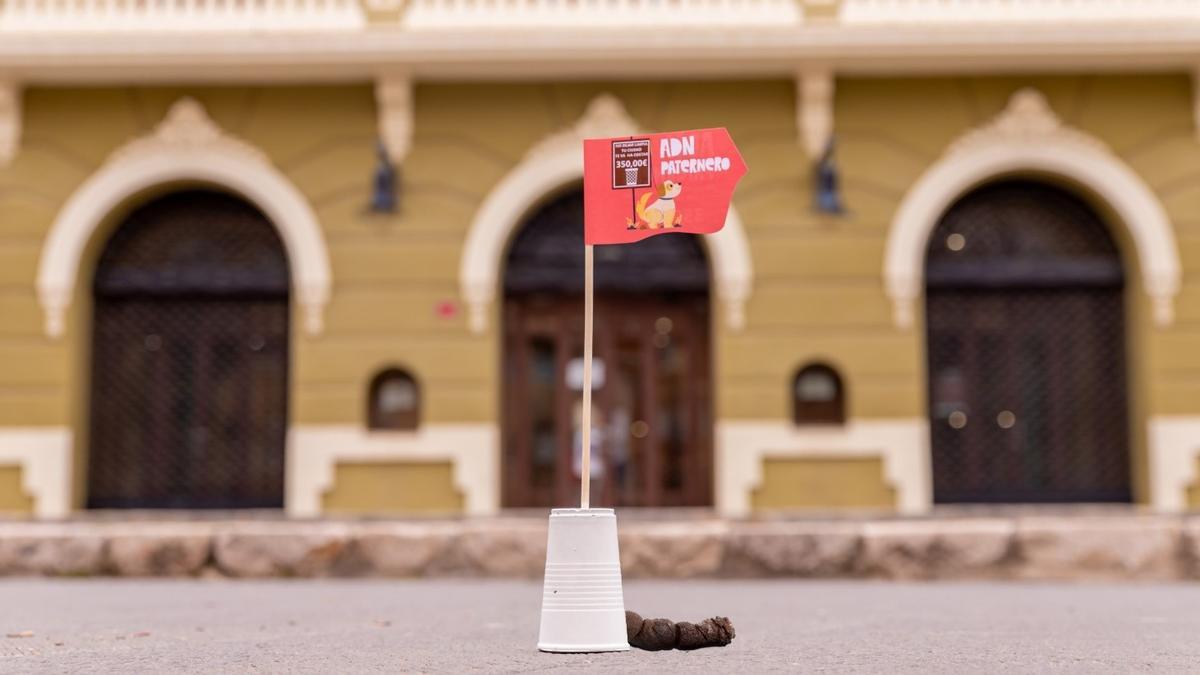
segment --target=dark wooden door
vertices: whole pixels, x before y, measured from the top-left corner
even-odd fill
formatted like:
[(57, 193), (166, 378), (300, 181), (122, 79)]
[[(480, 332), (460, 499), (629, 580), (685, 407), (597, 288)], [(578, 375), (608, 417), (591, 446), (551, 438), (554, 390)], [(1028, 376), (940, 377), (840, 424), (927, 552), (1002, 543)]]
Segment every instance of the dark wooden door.
[[(712, 504), (712, 390), (710, 371), (708, 268), (702, 245), (695, 236), (672, 233), (621, 246), (601, 246), (596, 249), (595, 357), (604, 379), (597, 378), (593, 402), (593, 504), (625, 506), (694, 506)], [(579, 477), (583, 308), (583, 245), (582, 194), (572, 191), (548, 202), (518, 232), (509, 251), (505, 272), (503, 379), (503, 503), (507, 506), (568, 506), (579, 502)]]
[[(711, 504), (712, 448), (706, 299), (674, 300), (668, 303), (610, 295), (596, 300), (595, 349), (597, 375), (593, 401), (593, 491), (595, 504), (623, 506), (694, 506)], [(582, 314), (578, 301), (532, 298), (508, 305), (506, 318), (504, 502), (509, 506), (564, 506), (578, 500), (581, 450), (580, 425), (581, 412)]]
[(931, 239), (927, 262), (927, 326), (934, 495), (937, 502), (1080, 502), (1129, 501), (1130, 494), (1123, 275), (1117, 250), (1103, 223), (1084, 202), (1058, 189), (1036, 183), (1011, 181), (982, 188), (962, 199), (946, 213)]
[(95, 279), (87, 502), (90, 508), (235, 508), (283, 506), (284, 440), (287, 428), (288, 272), (284, 250), (272, 225), (256, 209), (229, 195), (191, 190), (158, 199), (133, 212), (112, 237), (101, 256)]

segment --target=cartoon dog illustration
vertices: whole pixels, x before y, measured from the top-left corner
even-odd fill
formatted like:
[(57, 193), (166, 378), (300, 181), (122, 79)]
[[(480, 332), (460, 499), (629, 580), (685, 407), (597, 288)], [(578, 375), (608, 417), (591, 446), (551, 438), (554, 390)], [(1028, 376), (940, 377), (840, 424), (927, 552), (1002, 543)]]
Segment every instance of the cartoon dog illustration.
[[(666, 180), (649, 192), (643, 194), (636, 205), (637, 220), (626, 218), (627, 224), (627, 229), (660, 229), (681, 227), (682, 223), (682, 216), (677, 214), (674, 199), (682, 192), (682, 183)], [(652, 196), (658, 197), (653, 202), (649, 202)]]

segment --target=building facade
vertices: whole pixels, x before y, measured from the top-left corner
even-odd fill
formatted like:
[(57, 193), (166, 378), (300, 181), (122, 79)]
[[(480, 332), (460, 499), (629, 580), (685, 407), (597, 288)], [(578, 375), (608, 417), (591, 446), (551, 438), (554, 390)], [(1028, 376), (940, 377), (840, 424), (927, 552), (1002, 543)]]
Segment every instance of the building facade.
[(168, 5), (98, 0), (67, 12), (48, 0), (11, 0), (0, 6), (0, 510), (52, 518), (91, 508), (282, 508), (292, 515), (465, 513), (570, 504), (575, 496), (582, 311), (582, 138), (726, 125), (750, 166), (722, 232), (704, 239), (669, 235), (597, 251), (597, 502), (622, 506), (711, 507), (731, 517), (771, 511), (864, 509), (922, 514), (940, 503), (1132, 502), (1174, 512), (1200, 503), (1200, 101), (1195, 79), (1200, 3), (803, 0), (576, 3), (543, 0), (525, 6), (450, 0)]

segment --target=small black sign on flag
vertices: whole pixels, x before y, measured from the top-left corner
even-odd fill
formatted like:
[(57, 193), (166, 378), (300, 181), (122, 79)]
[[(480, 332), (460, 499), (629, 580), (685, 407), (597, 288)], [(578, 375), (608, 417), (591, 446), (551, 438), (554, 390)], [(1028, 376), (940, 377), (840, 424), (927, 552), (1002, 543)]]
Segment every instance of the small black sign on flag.
[(650, 142), (649, 139), (633, 140), (612, 141), (613, 178), (612, 185), (613, 189), (647, 187), (651, 186), (650, 167)]

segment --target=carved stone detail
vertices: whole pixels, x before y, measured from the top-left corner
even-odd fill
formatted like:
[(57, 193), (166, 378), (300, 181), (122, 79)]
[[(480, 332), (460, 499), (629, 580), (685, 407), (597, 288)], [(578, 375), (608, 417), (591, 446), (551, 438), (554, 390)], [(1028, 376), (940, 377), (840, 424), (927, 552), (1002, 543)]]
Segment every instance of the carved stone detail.
[(255, 147), (227, 133), (209, 117), (202, 104), (190, 97), (184, 97), (175, 102), (151, 134), (134, 140), (114, 152), (110, 161), (127, 159), (137, 155), (158, 153), (166, 149), (177, 151), (184, 149), (210, 149), (217, 147), (223, 152), (241, 155), (251, 160), (270, 164), (267, 156)]
[(989, 122), (967, 133), (949, 147), (948, 154), (974, 151), (981, 146), (999, 143), (1028, 142), (1051, 138), (1058, 144), (1070, 143), (1104, 151), (1108, 150), (1102, 141), (1086, 133), (1065, 125), (1052, 109), (1041, 92), (1032, 88), (1023, 88), (1013, 94), (1004, 110)]
[(612, 94), (606, 93), (597, 96), (590, 102), (581, 118), (572, 126), (549, 136), (539, 142), (528, 151), (528, 157), (554, 153), (568, 148), (582, 152), (581, 141), (586, 138), (599, 138), (635, 135), (643, 133), (636, 121), (629, 115), (620, 100)]
[(1154, 322), (1163, 327), (1174, 321), (1174, 300), (1181, 286), (1181, 270), (1178, 249), (1167, 214), (1149, 186), (1100, 139), (1064, 123), (1053, 111), (1043, 94), (1032, 87), (1015, 91), (1005, 108), (992, 119), (962, 135), (948, 147), (943, 156), (928, 169), (906, 194), (893, 221), (885, 263), (885, 286), (893, 304), (893, 316), (898, 327), (910, 328), (916, 315), (914, 307), (922, 293), (923, 264), (928, 235), (949, 203), (978, 182), (1015, 171), (1040, 171), (1068, 178), (1104, 197), (1131, 234), (1137, 252), (1145, 292), (1151, 297)]
[(288, 251), (294, 290), (307, 333), (318, 334), (323, 330), (323, 311), (330, 297), (331, 275), (328, 254), (317, 217), (301, 192), (272, 163), (267, 155), (251, 144), (228, 133), (212, 120), (198, 101), (185, 97), (176, 101), (156, 128), (113, 151), (105, 163), (76, 190), (62, 207), (44, 245), (38, 271), (37, 294), (45, 314), (45, 333), (52, 338), (63, 335), (83, 251), (95, 230), (121, 200), (148, 187), (188, 178), (200, 178), (223, 185), (263, 208), (281, 234)]

